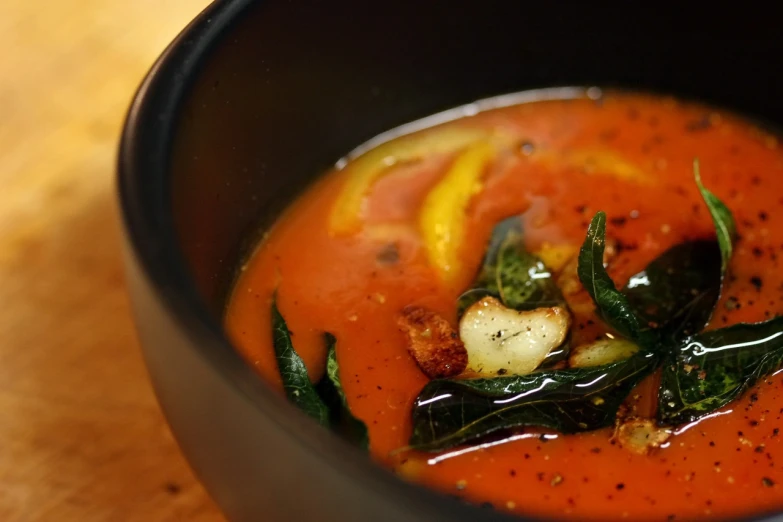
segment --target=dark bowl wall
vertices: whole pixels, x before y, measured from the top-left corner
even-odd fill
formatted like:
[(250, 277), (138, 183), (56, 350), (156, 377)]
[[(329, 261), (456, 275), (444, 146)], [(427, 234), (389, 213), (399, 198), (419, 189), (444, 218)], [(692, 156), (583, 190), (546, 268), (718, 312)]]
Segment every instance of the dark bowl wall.
[(543, 86), (576, 85), (619, 85), (675, 93), (731, 106), (783, 121), (780, 69), (783, 45), (755, 19), (753, 40), (736, 39), (742, 28), (741, 14), (721, 17), (712, 13), (668, 12), (657, 5), (620, 11), (596, 9), (588, 1), (566, 10), (558, 2), (428, 2), (400, 0), (388, 3), (362, 1), (312, 2), (257, 1), (205, 61), (183, 108), (172, 155), (175, 215), (179, 232), (201, 291), (218, 311), (241, 244), (274, 218), (310, 181), (348, 151), (378, 133), (423, 116), (484, 97)]
[(159, 400), (189, 461), (231, 520), (423, 521), (496, 519), (491, 515), (399, 482), (289, 407), (261, 383), (222, 337), (219, 318), (239, 262), (250, 250), (261, 232), (316, 176), (351, 149), (380, 132), (431, 113), (495, 94), (556, 85), (620, 86), (680, 94), (783, 122), (779, 60), (783, 49), (772, 17), (750, 11), (668, 12), (656, 5), (623, 10), (601, 10), (586, 2), (567, 7), (559, 2), (334, 1), (306, 2), (230, 0), (216, 3), (170, 47), (142, 88), (129, 117), (120, 156), (120, 192), (126, 228), (129, 281), (146, 358)]

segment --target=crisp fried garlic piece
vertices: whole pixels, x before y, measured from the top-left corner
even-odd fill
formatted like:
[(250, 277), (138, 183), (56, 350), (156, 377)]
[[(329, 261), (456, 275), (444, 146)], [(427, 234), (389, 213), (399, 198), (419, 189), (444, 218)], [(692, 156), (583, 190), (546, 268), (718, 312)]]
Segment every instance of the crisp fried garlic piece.
[(541, 308), (530, 311), (518, 311), (504, 307), (500, 301), (492, 297), (485, 297), (467, 309), (460, 322), (460, 336), (467, 350), (469, 371), (483, 375), (502, 375), (506, 374), (523, 375), (533, 372), (544, 360), (549, 352), (562, 344), (566, 337), (570, 324), (570, 317), (566, 310), (559, 307)]
[(454, 376), (465, 371), (468, 359), (467, 352), (456, 331), (449, 322), (437, 314), (423, 307), (409, 306), (404, 309), (398, 318), (397, 323), (400, 330), (406, 334), (408, 350), (424, 373), (433, 378), (442, 378)]

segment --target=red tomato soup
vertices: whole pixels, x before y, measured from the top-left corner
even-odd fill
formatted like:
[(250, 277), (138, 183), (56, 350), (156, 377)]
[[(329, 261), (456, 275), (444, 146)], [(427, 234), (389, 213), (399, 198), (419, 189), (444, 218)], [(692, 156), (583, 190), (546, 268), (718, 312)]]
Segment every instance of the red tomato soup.
[[(630, 93), (604, 93), (599, 97), (535, 101), (479, 112), (380, 144), (322, 177), (285, 212), (244, 265), (228, 307), (224, 325), (238, 348), (264, 379), (295, 402), (321, 398), (319, 386), (285, 387), (278, 358), (291, 345), (305, 365), (286, 369), (285, 375), (306, 371), (312, 384), (328, 380), (326, 332), (332, 333), (345, 411), (366, 426), (371, 457), (405, 479), (477, 504), (512, 513), (576, 519), (664, 520), (740, 516), (783, 508), (783, 382), (777, 372), (783, 359), (783, 337), (778, 341), (783, 285), (783, 156), (776, 137), (729, 112), (669, 98)], [(517, 233), (503, 236), (496, 260), (487, 259), (500, 224), (515, 221)], [(473, 303), (460, 317), (459, 297), (476, 287)], [(693, 173), (697, 157), (704, 193)], [(727, 261), (724, 278), (719, 238)], [(495, 320), (497, 334), (485, 334)], [(280, 314), (272, 318), (273, 300)]]

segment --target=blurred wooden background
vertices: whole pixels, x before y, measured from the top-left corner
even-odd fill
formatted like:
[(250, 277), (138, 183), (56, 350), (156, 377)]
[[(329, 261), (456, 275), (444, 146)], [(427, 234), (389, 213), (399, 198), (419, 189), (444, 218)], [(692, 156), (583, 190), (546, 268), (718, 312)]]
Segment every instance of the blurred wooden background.
[(0, 522), (215, 521), (223, 520), (181, 457), (153, 398), (141, 360), (125, 294), (119, 251), (119, 223), (114, 199), (114, 165), (121, 121), (142, 76), (165, 46), (209, 1), (203, 0), (1, 0), (0, 5)]

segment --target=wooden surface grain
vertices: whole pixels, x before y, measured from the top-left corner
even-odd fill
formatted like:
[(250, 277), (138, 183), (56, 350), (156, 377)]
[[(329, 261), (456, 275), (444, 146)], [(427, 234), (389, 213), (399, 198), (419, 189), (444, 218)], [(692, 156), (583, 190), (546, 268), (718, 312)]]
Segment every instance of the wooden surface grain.
[(133, 93), (150, 64), (178, 31), (209, 2), (205, 0), (53, 0), (49, 1), (3, 0), (0, 4), (0, 286), (0, 522), (54, 521), (58, 522), (125, 521), (220, 521), (222, 517), (187, 467), (159, 411), (145, 374), (129, 312), (119, 252), (119, 223), (114, 198), (114, 166), (120, 126)]

